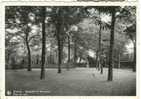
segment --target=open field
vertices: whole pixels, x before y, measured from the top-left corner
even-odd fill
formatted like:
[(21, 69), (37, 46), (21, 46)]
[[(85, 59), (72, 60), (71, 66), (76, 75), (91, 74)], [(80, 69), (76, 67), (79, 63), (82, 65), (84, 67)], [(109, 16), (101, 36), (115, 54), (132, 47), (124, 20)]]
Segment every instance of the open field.
[[(30, 72), (26, 70), (22, 69), (23, 70), (6, 70), (6, 90), (13, 91), (11, 90), (19, 91), (23, 91), (27, 90), (34, 91), (33, 93), (28, 92), (25, 94), (20, 94), (23, 95), (39, 95), (58, 96), (135, 96), (136, 94), (136, 73), (129, 69), (114, 69), (113, 71), (114, 75), (114, 79), (112, 82), (108, 82), (107, 79), (107, 68), (104, 68), (104, 73), (101, 75), (99, 71), (98, 71), (94, 68), (73, 68), (68, 71), (65, 69), (63, 69), (61, 74), (59, 74), (57, 73), (57, 69), (46, 69), (45, 80), (40, 80), (40, 69), (34, 69)], [(20, 92), (19, 93), (17, 92), (15, 92), (15, 96), (17, 93), (18, 96)], [(37, 91), (43, 91), (41, 92), (35, 92)]]

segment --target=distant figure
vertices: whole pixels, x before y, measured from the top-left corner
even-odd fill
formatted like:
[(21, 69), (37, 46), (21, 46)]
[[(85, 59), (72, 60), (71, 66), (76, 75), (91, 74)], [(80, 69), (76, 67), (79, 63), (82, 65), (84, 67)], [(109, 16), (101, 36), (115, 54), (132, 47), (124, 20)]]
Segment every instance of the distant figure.
[(89, 64), (90, 64), (89, 60), (89, 56), (87, 56), (87, 57), (86, 61), (87, 59), (86, 63), (86, 67), (89, 68)]
[(89, 67), (95, 67), (93, 66), (94, 64), (94, 60), (91, 56), (87, 56), (87, 60), (88, 60)]
[(103, 53), (101, 56), (101, 66), (102, 64), (104, 68), (105, 67), (106, 57), (105, 53), (104, 55)]

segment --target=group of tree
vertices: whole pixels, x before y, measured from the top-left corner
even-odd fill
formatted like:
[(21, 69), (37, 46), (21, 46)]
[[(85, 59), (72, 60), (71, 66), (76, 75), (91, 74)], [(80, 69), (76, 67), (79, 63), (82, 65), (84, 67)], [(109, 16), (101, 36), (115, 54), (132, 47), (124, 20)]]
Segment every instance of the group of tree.
[[(62, 60), (64, 56), (63, 53), (64, 47), (68, 46), (68, 58), (67, 62), (70, 63), (71, 59), (72, 49), (73, 51), (73, 65), (76, 65), (78, 58), (82, 59), (86, 59), (88, 55), (88, 51), (91, 50), (96, 53), (96, 67), (100, 70), (103, 75), (103, 61), (107, 60), (108, 72), (108, 81), (113, 81), (113, 65), (115, 57), (119, 60), (119, 68), (120, 66), (120, 55), (124, 53), (125, 49), (125, 45), (129, 42), (128, 37), (133, 42), (134, 46), (134, 58), (133, 62), (134, 64), (133, 71), (135, 71), (136, 61), (136, 21), (135, 23), (136, 17), (136, 7), (130, 7), (108, 6), (74, 6), (76, 7), (70, 6), (48, 6), (50, 7), (42, 6), (6, 6), (6, 16), (5, 20), (6, 28), (5, 26), (6, 34), (6, 56), (7, 60), (8, 60), (12, 51), (15, 51), (16, 47), (22, 46), (23, 53), (27, 53), (28, 63), (27, 70), (30, 71), (32, 70), (31, 63), (32, 51), (39, 50), (41, 51), (41, 74), (40, 78), (45, 80), (45, 66), (48, 43), (49, 42), (51, 46), (57, 46), (58, 60), (58, 73), (61, 73), (61, 68)], [(109, 20), (104, 22), (104, 16), (108, 16)], [(69, 65), (67, 65), (67, 69), (69, 70)]]

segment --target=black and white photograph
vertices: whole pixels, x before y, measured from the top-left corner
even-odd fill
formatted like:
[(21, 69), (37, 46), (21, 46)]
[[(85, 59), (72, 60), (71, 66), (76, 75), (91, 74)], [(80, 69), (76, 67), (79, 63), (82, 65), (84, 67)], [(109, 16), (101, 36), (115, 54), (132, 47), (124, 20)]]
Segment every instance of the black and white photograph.
[(136, 96), (136, 6), (5, 6), (5, 95), (8, 96)]

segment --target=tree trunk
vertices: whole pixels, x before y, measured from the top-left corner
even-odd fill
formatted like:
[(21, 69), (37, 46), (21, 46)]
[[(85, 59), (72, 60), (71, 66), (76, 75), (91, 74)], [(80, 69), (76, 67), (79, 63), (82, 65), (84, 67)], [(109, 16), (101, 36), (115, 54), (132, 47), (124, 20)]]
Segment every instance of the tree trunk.
[(35, 57), (37, 57), (36, 60), (36, 64), (38, 64), (39, 60), (38, 61), (38, 56)]
[(104, 62), (104, 58), (105, 57), (101, 56), (101, 72), (99, 73), (103, 74), (103, 68)]
[(26, 40), (26, 44), (28, 55), (28, 65), (27, 70), (30, 71), (31, 71), (31, 53), (29, 44), (28, 39), (29, 33), (26, 33), (26, 38), (25, 42)]
[(111, 29), (110, 40), (110, 44), (109, 57), (109, 61), (108, 74), (108, 81), (112, 81), (113, 79), (113, 55), (114, 41), (114, 34), (115, 20), (116, 20), (115, 15), (115, 7), (112, 8), (112, 12), (111, 15), (112, 13), (111, 24)]
[(11, 60), (11, 64), (9, 65), (12, 65), (12, 69), (15, 69), (16, 68), (15, 65), (16, 64), (15, 57), (12, 56)]
[[(62, 35), (61, 38), (61, 64), (64, 63), (63, 58), (64, 58), (63, 54), (64, 46), (64, 40), (62, 39), (64, 39)], [(63, 31), (62, 30), (62, 32), (63, 32)]]
[(68, 35), (68, 61), (67, 70), (69, 70), (70, 60), (70, 37)]
[(61, 43), (59, 33), (58, 35), (58, 73), (61, 73), (61, 55), (62, 57), (61, 48)]
[(118, 57), (118, 70), (121, 66), (120, 65), (120, 52), (119, 50)]
[(103, 65), (101, 65), (101, 74), (103, 74)]
[(63, 50), (62, 46), (63, 48), (63, 43), (62, 39), (61, 35), (62, 37), (61, 33), (62, 34), (63, 31), (64, 33), (63, 27), (64, 29), (64, 21), (63, 23), (64, 20), (62, 14), (62, 9), (60, 8), (59, 7), (57, 19), (58, 23), (56, 24), (57, 34), (58, 48), (58, 73), (61, 73), (61, 69), (62, 57), (62, 48)]
[(101, 67), (100, 60), (99, 55), (98, 57), (97, 55), (96, 67), (99, 72), (100, 70), (100, 65)]
[(96, 52), (96, 69), (98, 69), (98, 49)]
[(7, 64), (9, 61), (9, 53), (5, 51), (6, 55), (5, 57)]
[(42, 12), (41, 10), (42, 14), (41, 12), (42, 16), (42, 59), (41, 70), (41, 74), (40, 79), (45, 79), (45, 63), (46, 49), (46, 39), (45, 26), (45, 22), (46, 12), (46, 8), (44, 7), (42, 7)]
[(49, 64), (52, 64), (52, 57), (51, 48), (50, 50), (50, 54), (49, 59), (50, 57), (49, 61)]
[(79, 63), (81, 63), (81, 59), (82, 60), (80, 56)]
[(136, 72), (136, 41), (132, 44), (134, 44), (134, 53), (133, 66), (133, 72)]
[(101, 57), (101, 28), (102, 28), (101, 24), (102, 24), (100, 20), (100, 22), (99, 35), (99, 49), (98, 54), (99, 60), (98, 64), (99, 62), (99, 69), (98, 69), (99, 71), (101, 67), (101, 75), (103, 72), (103, 67), (101, 63), (102, 62)]
[(74, 38), (74, 65), (76, 65), (77, 61), (77, 49), (76, 42), (76, 38)]
[(106, 57), (105, 56), (104, 63), (104, 67), (106, 67), (107, 63), (106, 65), (107, 61)]

